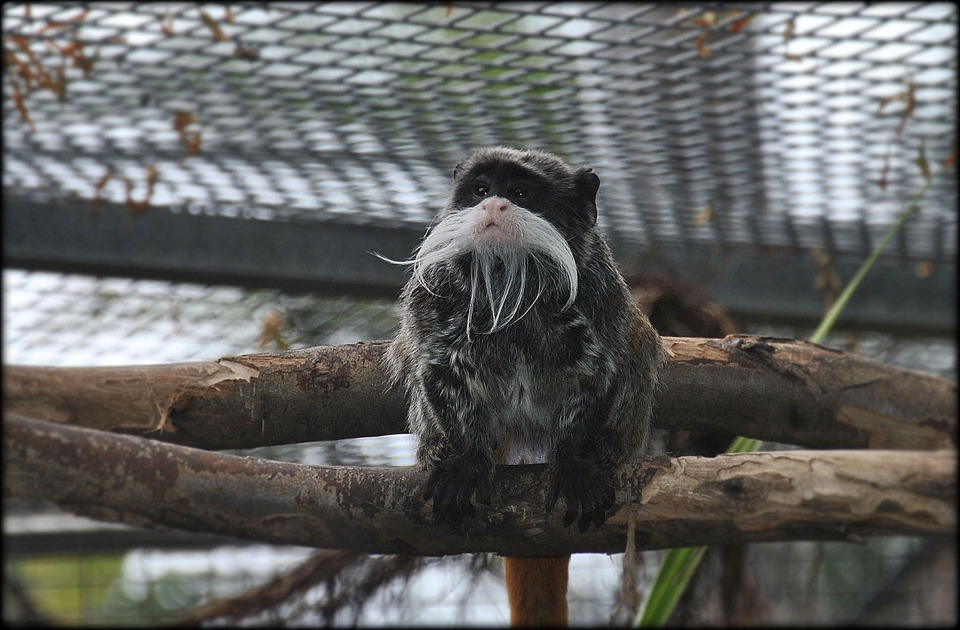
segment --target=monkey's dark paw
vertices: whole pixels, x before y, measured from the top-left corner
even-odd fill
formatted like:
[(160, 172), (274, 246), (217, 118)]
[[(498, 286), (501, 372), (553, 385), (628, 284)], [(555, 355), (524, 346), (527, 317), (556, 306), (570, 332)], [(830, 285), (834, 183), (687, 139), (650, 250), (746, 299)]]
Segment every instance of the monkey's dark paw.
[(425, 500), (433, 499), (434, 523), (459, 522), (476, 514), (470, 498), (475, 495), (478, 502), (488, 505), (491, 503), (492, 488), (491, 479), (493, 465), (483, 458), (466, 454), (445, 459), (435, 464), (426, 483), (423, 496)]
[(558, 499), (562, 496), (567, 506), (563, 519), (563, 524), (568, 527), (579, 517), (578, 526), (581, 533), (586, 531), (591, 524), (599, 528), (607, 518), (607, 512), (613, 507), (615, 499), (614, 484), (614, 476), (609, 472), (591, 471), (581, 472), (563, 471), (555, 475), (547, 496), (546, 511), (549, 512), (553, 510)]

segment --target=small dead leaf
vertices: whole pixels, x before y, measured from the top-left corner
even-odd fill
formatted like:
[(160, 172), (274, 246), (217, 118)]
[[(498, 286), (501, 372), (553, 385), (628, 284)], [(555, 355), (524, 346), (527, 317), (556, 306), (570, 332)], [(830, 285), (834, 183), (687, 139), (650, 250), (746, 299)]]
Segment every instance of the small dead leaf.
[(710, 28), (714, 26), (717, 20), (717, 14), (712, 11), (706, 11), (699, 16), (699, 17), (691, 19), (691, 24), (704, 27)]
[(238, 58), (249, 61), (256, 61), (260, 59), (260, 54), (258, 50), (253, 48), (247, 47), (242, 45), (238, 42), (234, 51), (233, 55)]
[(208, 14), (200, 8), (199, 13), (201, 20), (204, 24), (212, 33), (216, 41), (227, 41), (228, 37), (223, 32), (219, 24)]
[(174, 126), (175, 130), (182, 134), (186, 128), (186, 127), (195, 122), (195, 117), (192, 112), (182, 111), (178, 111), (175, 115)]
[(89, 9), (85, 9), (75, 17), (70, 19), (68, 22), (49, 22), (37, 32), (39, 33), (43, 33), (49, 30), (61, 29), (70, 26), (71, 24), (83, 21), (89, 13)]
[(882, 191), (886, 191), (888, 182), (888, 177), (890, 162), (890, 146), (888, 145), (885, 155), (880, 179), (876, 182)]
[(918, 150), (918, 154), (916, 162), (925, 180), (930, 180), (932, 176), (925, 154), (925, 141), (920, 143), (921, 144)]
[(35, 132), (35, 127), (23, 98), (23, 94), (15, 87), (12, 93), (12, 97), (16, 107), (21, 116), (22, 120), (27, 124), (31, 132)]
[(914, 274), (920, 279), (924, 279), (932, 275), (935, 270), (935, 266), (930, 261), (919, 261), (914, 266)]
[(282, 332), (284, 325), (284, 320), (282, 315), (277, 309), (272, 309), (265, 315), (259, 341), (259, 348), (262, 349), (273, 343), (281, 350), (285, 350), (289, 349), (289, 343), (284, 340), (282, 336)]
[(741, 31), (747, 27), (757, 14), (752, 14), (737, 20), (730, 24), (730, 30), (735, 33)]
[(444, 3), (446, 6), (446, 10), (445, 17), (450, 17), (452, 14), (454, 9), (454, 5), (452, 1), (448, 1)]
[(953, 169), (957, 159), (957, 147), (955, 146), (948, 157), (944, 161), (942, 165), (942, 172), (946, 173)]
[(915, 84), (911, 81), (908, 85), (906, 100), (907, 104), (902, 116), (901, 120), (897, 130), (897, 135), (900, 136), (907, 122), (912, 116), (916, 107), (915, 90)]
[(157, 16), (161, 24), (161, 31), (164, 35), (169, 36), (174, 36), (173, 19), (172, 13), (169, 9), (164, 17)]
[(39, 34), (45, 33), (51, 30), (54, 30), (66, 28), (70, 24), (63, 22), (49, 22), (37, 31), (38, 35)]
[(146, 180), (147, 190), (143, 201), (138, 201), (134, 200), (132, 195), (133, 185), (129, 178), (124, 178), (126, 189), (126, 203), (131, 214), (139, 214), (147, 211), (149, 206), (157, 176), (155, 165), (151, 165), (147, 167)]
[(706, 58), (712, 55), (712, 51), (706, 44), (706, 38), (710, 31), (704, 30), (698, 37), (696, 41), (696, 46), (701, 58)]
[(198, 155), (202, 147), (202, 132), (198, 131), (187, 135), (184, 144), (187, 150), (187, 157)]
[(695, 215), (692, 220), (693, 225), (697, 227), (701, 226), (713, 220), (715, 215), (715, 209), (713, 204), (707, 204), (704, 209)]
[(784, 43), (788, 42), (793, 37), (795, 29), (795, 18), (793, 18), (788, 21), (783, 34)]
[(181, 143), (187, 150), (186, 157), (197, 155), (202, 147), (202, 130), (199, 125), (194, 114), (187, 111), (180, 111), (175, 114), (174, 127), (179, 134)]
[(58, 102), (62, 105), (66, 102), (67, 80), (65, 72), (65, 68), (62, 66), (57, 69), (56, 78), (54, 86), (54, 93), (56, 94)]
[(879, 115), (886, 106), (891, 103), (896, 101), (900, 101), (904, 100), (905, 96), (905, 92), (899, 92), (891, 96), (881, 98), (879, 104), (876, 115)]
[(225, 6), (225, 18), (229, 24), (236, 24), (235, 18), (233, 13), (229, 6)]
[(113, 175), (113, 171), (112, 167), (108, 166), (106, 172), (96, 184), (95, 186), (94, 197), (92, 207), (92, 214), (95, 216), (99, 214), (101, 206), (101, 197), (102, 191)]
[(840, 294), (843, 288), (843, 283), (841, 277), (832, 269), (832, 257), (827, 251), (817, 247), (810, 248), (810, 254), (818, 269), (817, 273), (814, 279), (813, 286), (814, 291), (822, 296), (828, 305), (832, 305)]
[(147, 196), (146, 200), (148, 200), (153, 196), (154, 188), (158, 178), (157, 170), (155, 164), (150, 164), (147, 169)]
[(49, 87), (53, 85), (52, 80), (44, 65), (38, 59), (30, 47), (29, 42), (26, 37), (20, 36), (8, 36), (6, 41), (11, 41), (19, 47), (29, 60), (31, 65), (36, 69), (36, 76), (38, 77), (40, 85), (45, 87)]

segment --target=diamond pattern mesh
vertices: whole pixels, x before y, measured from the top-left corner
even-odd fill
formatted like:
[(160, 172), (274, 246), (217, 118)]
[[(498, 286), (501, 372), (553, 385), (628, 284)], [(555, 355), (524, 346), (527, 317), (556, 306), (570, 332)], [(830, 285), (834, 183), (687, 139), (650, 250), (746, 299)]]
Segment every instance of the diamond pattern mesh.
[[(703, 3), (238, 3), (234, 4), (55, 3), (4, 4), (4, 189), (30, 193), (39, 202), (71, 197), (201, 211), (271, 220), (333, 220), (364, 224), (426, 224), (442, 202), (452, 165), (474, 146), (498, 143), (546, 148), (600, 172), (603, 229), (629, 249), (648, 242), (710, 247), (786, 245), (868, 253), (923, 181), (916, 163), (921, 150), (935, 173), (956, 147), (956, 7), (951, 3)], [(937, 262), (956, 259), (956, 187), (953, 177), (938, 176), (896, 250), (901, 256)]]

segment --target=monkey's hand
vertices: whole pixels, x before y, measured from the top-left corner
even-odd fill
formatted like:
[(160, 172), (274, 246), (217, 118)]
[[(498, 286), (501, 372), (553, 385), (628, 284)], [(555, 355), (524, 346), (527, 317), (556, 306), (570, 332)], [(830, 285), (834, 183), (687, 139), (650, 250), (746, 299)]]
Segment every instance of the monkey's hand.
[(567, 456), (556, 465), (546, 503), (546, 512), (553, 510), (559, 497), (563, 495), (566, 505), (566, 511), (563, 518), (563, 524), (569, 527), (579, 517), (578, 526), (581, 533), (585, 532), (591, 524), (600, 527), (607, 518), (607, 512), (613, 507), (615, 499), (613, 471), (603, 469), (587, 458)]
[(424, 501), (433, 498), (434, 523), (459, 522), (465, 517), (476, 515), (470, 498), (475, 494), (478, 502), (487, 505), (491, 505), (493, 463), (488, 458), (479, 454), (467, 452), (437, 461), (432, 468), (424, 489)]

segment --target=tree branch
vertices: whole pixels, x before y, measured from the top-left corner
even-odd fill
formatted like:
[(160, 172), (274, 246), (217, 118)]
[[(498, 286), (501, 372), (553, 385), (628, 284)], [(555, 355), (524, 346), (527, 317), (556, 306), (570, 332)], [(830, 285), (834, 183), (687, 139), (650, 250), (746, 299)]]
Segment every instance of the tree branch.
[[(149, 366), (96, 368), (4, 367), (4, 410), (57, 422), (149, 437), (206, 449), (248, 448), (276, 444), (363, 437), (405, 432), (405, 407), (399, 392), (386, 390), (381, 358), (387, 342), (367, 342), (352, 345), (310, 348), (288, 352), (227, 357), (216, 361)], [(724, 339), (664, 338), (671, 357), (665, 370), (663, 391), (657, 404), (655, 422), (660, 428), (714, 432), (818, 448), (938, 449), (956, 447), (957, 384), (801, 341), (732, 335)]]
[(637, 549), (782, 540), (839, 540), (878, 535), (955, 535), (957, 452), (843, 451), (785, 451), (727, 455), (712, 458), (663, 456), (638, 463), (620, 473), (617, 495), (618, 512), (602, 527), (583, 534), (561, 525), (562, 508), (547, 515), (542, 511), (548, 484), (545, 466), (498, 466), (492, 506), (478, 506), (478, 516), (459, 526), (433, 526), (430, 508), (421, 501), (423, 475), (415, 468), (318, 467), (227, 455), (9, 415), (4, 417), (4, 492), (10, 496), (46, 499), (82, 515), (143, 526), (170, 527), (231, 535), (268, 542), (406, 555), (436, 555), (488, 551), (509, 555), (559, 555), (578, 552), (617, 552), (624, 548), (628, 519), (635, 519)]

